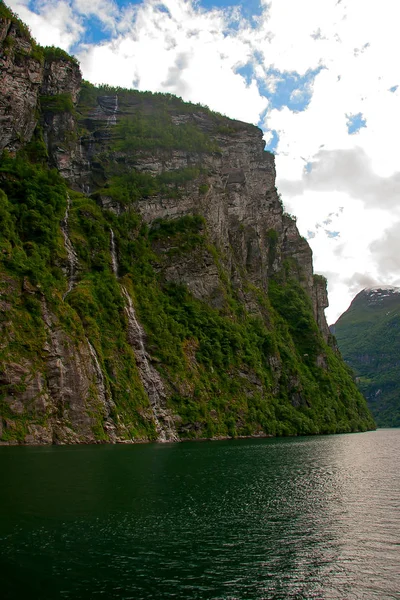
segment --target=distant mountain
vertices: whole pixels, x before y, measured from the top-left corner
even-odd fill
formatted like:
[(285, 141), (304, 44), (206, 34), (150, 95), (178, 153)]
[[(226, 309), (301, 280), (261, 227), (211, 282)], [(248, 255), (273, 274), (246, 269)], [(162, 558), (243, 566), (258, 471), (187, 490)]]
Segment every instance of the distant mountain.
[(348, 309), (331, 328), (332, 333), (336, 336), (340, 350), (345, 360), (355, 372), (360, 389), (365, 396), (370, 409), (378, 425), (382, 427), (394, 426), (400, 426), (400, 287), (380, 286), (375, 288), (364, 289), (354, 299)]

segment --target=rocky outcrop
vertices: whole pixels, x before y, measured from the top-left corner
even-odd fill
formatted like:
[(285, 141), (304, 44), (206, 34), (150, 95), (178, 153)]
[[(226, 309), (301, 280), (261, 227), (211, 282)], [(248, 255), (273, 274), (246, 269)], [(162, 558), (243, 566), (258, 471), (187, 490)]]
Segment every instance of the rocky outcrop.
[(47, 332), (47, 341), (44, 349), (47, 355), (46, 359), (47, 383), (53, 406), (57, 409), (51, 420), (54, 441), (59, 443), (94, 442), (95, 438), (93, 431), (96, 417), (90, 416), (90, 406), (95, 415), (102, 415), (105, 420), (108, 416), (108, 407), (104, 404), (100, 406), (104, 398), (99, 397), (91, 398), (91, 387), (97, 379), (97, 373), (88, 344), (80, 343), (78, 348), (59, 326), (52, 315), (44, 304), (43, 308), (44, 320)]
[(81, 85), (82, 77), (78, 64), (71, 60), (60, 58), (45, 58), (44, 62), (43, 79), (40, 90), (40, 94), (46, 96), (56, 96), (66, 94), (70, 95), (73, 104), (76, 105)]
[(320, 330), (322, 333), (326, 342), (329, 338), (330, 334), (324, 311), (329, 305), (327, 290), (327, 280), (322, 276), (318, 275), (314, 275), (313, 280), (312, 296), (314, 317)]
[(14, 19), (0, 19), (0, 152), (6, 147), (9, 151), (14, 152), (19, 149), (31, 139), (37, 122), (37, 111), (38, 97), (43, 78), (44, 71), (42, 61), (34, 52), (35, 45), (27, 33)]
[(82, 78), (78, 65), (74, 62), (61, 58), (45, 59), (43, 79), (40, 91), (41, 112), (42, 116), (41, 121), (45, 141), (49, 156), (49, 162), (68, 180), (73, 181), (76, 176), (76, 163), (81, 161), (80, 150), (77, 140), (77, 121), (74, 107), (76, 106)]
[[(40, 366), (28, 359), (15, 363), (7, 361), (0, 375), (0, 379), (3, 389), (7, 390), (2, 400), (8, 407), (11, 414), (25, 419), (25, 443), (53, 443), (57, 444), (72, 443), (93, 443), (98, 440), (99, 430), (104, 430), (104, 440), (117, 441), (117, 429), (111, 415), (113, 407), (93, 346), (86, 339), (77, 345), (63, 330), (55, 317), (43, 301), (43, 318), (45, 326), (46, 340), (43, 347)], [(3, 432), (9, 432), (19, 425), (11, 418), (2, 418)]]
[(76, 120), (72, 109), (77, 101), (82, 78), (78, 64), (66, 56), (47, 53), (32, 40), (26, 27), (10, 14), (10, 18), (0, 17), (0, 151), (6, 148), (12, 153), (20, 149), (31, 140), (39, 119), (40, 109), (42, 103), (42, 115), (45, 138), (52, 164), (62, 172), (66, 178), (73, 178), (74, 159), (80, 161), (79, 152), (76, 148)]

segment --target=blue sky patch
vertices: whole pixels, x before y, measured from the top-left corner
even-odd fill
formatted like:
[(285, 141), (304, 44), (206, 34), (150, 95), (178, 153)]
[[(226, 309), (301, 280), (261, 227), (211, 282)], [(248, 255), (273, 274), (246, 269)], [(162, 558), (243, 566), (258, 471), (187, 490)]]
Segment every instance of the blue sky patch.
[(211, 8), (224, 9), (236, 7), (239, 8), (242, 14), (246, 19), (250, 20), (254, 17), (260, 16), (263, 12), (263, 8), (261, 4), (260, 0), (247, 0), (242, 4), (237, 2), (226, 0), (200, 0), (198, 4), (202, 7), (208, 10), (213, 9)]
[[(246, 19), (250, 20), (254, 17), (260, 16), (264, 12), (265, 8), (262, 7), (260, 0), (248, 0), (243, 4), (233, 0), (199, 0), (196, 4), (206, 10), (217, 9), (224, 9), (239, 8), (242, 14)], [(129, 4), (143, 4), (143, 0), (116, 0), (116, 3), (119, 7), (123, 7)], [(163, 2), (160, 0), (157, 7), (159, 10), (163, 10)], [(167, 12), (168, 10), (165, 6), (164, 11)]]
[(305, 165), (303, 169), (304, 173), (309, 174), (311, 173), (312, 169), (312, 162), (308, 161)]
[(254, 78), (254, 70), (252, 65), (248, 63), (246, 65), (239, 67), (235, 69), (235, 72), (240, 75), (245, 79), (246, 83), (246, 85), (250, 85), (252, 81)]
[(37, 0), (30, 0), (28, 3), (28, 8), (32, 11), (38, 14), (40, 13), (40, 2)]
[(83, 25), (85, 29), (85, 32), (83, 40), (85, 43), (94, 44), (111, 39), (113, 37), (113, 33), (109, 30), (107, 30), (101, 20), (94, 16), (88, 18), (83, 18)]
[(272, 136), (269, 142), (265, 145), (265, 150), (271, 152), (275, 154), (276, 152), (279, 141), (279, 136), (277, 132), (278, 131), (272, 130), (270, 132)]
[(312, 97), (312, 85), (315, 78), (324, 67), (319, 67), (316, 69), (307, 71), (303, 77), (296, 72), (282, 72), (271, 68), (266, 75), (276, 78), (275, 90), (272, 94), (268, 89), (267, 85), (259, 82), (260, 92), (270, 99), (270, 108), (282, 109), (285, 105), (291, 110), (297, 112), (305, 110), (308, 106)]
[[(113, 36), (113, 32), (107, 29), (106, 25), (95, 15), (86, 16), (80, 15), (81, 24), (84, 26), (84, 32), (82, 37), (75, 46), (70, 49), (72, 53), (77, 50), (77, 49), (81, 43), (97, 44), (103, 41), (110, 40)], [(42, 7), (42, 1), (38, 0), (30, 0), (28, 5), (30, 10), (40, 15)], [(129, 4), (140, 4), (134, 0), (117, 0), (117, 4), (119, 8)]]
[(361, 128), (365, 128), (366, 126), (366, 120), (361, 112), (354, 115), (352, 115), (346, 114), (347, 119), (347, 123), (346, 123), (348, 131), (348, 134), (351, 135), (357, 133)]

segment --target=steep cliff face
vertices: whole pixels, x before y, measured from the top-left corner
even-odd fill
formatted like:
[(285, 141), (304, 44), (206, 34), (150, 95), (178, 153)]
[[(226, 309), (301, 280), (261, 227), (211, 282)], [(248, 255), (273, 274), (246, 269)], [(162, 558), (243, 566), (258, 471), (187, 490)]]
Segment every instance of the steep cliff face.
[[(4, 153), (0, 165), (1, 218), (5, 236), (1, 246), (1, 301), (3, 310), (1, 355), (0, 440), (4, 443), (55, 443), (158, 440), (245, 435), (275, 435), (359, 430), (374, 426), (364, 402), (337, 353), (327, 343), (329, 334), (323, 311), (327, 304), (325, 280), (313, 274), (311, 251), (292, 218), (285, 214), (275, 187), (274, 156), (265, 152), (260, 129), (166, 95), (96, 87), (82, 81), (77, 63), (59, 50), (35, 48), (36, 58), (24, 54), (24, 68), (18, 72), (18, 56), (10, 51), (2, 65), (7, 131), (0, 140)], [(23, 44), (35, 44), (8, 12), (2, 19), (3, 42), (13, 36)], [(29, 89), (29, 109), (22, 101)]]
[(0, 146), (1, 150), (6, 147), (14, 151), (20, 148), (31, 139), (37, 120), (37, 101), (40, 87), (43, 80), (43, 67), (42, 62), (35, 52), (36, 46), (25, 28), (10, 16), (3, 15), (0, 22), (0, 45), (1, 49), (0, 62), (1, 75), (0, 86), (1, 97), (0, 102)]
[(44, 139), (49, 155), (49, 163), (56, 168), (65, 179), (72, 180), (74, 176), (74, 165), (80, 158), (77, 146), (77, 120), (74, 110), (78, 97), (81, 81), (81, 73), (76, 63), (62, 57), (52, 56), (51, 54), (44, 59), (44, 66), (43, 79), (40, 91), (39, 101), (41, 109), (41, 122), (44, 134)]
[[(67, 164), (74, 165), (69, 172), (59, 168), (72, 187), (85, 193), (94, 193), (103, 207), (119, 214), (128, 208), (126, 204), (108, 195), (107, 190), (114, 168), (162, 178), (167, 173), (189, 175), (179, 194), (162, 192), (137, 199), (135, 208), (148, 224), (161, 220), (175, 219), (187, 215), (200, 214), (206, 219), (208, 232), (213, 242), (218, 245), (225, 268), (243, 295), (240, 272), (246, 273), (246, 280), (266, 290), (269, 276), (280, 271), (285, 260), (289, 260), (301, 284), (313, 300), (314, 316), (319, 319), (323, 334), (327, 340), (328, 330), (323, 309), (328, 306), (326, 289), (321, 281), (314, 285), (311, 249), (305, 240), (300, 237), (294, 220), (283, 212), (282, 205), (275, 186), (275, 167), (273, 155), (265, 151), (260, 129), (245, 123), (225, 119), (195, 106), (188, 115), (188, 106), (169, 98), (170, 107), (161, 106), (158, 98), (123, 92), (108, 96), (101, 95), (91, 98), (92, 105), (87, 103), (88, 90), (77, 107), (79, 126), (89, 132), (78, 139), (76, 145), (68, 150), (68, 140), (71, 136), (67, 129), (55, 134), (50, 125), (45, 131), (56, 140), (56, 147), (63, 152)], [(179, 149), (179, 139), (166, 149), (152, 144), (150, 149), (138, 147), (132, 151), (125, 128), (134, 112), (140, 114), (143, 129), (153, 117), (160, 119), (160, 112), (169, 125), (178, 130), (182, 126), (201, 134), (203, 145), (210, 147), (214, 152), (200, 152), (190, 147)], [(197, 276), (180, 261), (168, 267), (171, 280), (186, 283), (196, 297), (210, 300), (218, 287), (218, 275), (213, 261), (207, 258), (209, 270), (203, 265)], [(271, 231), (278, 238), (271, 242)], [(174, 192), (172, 184), (169, 191)]]

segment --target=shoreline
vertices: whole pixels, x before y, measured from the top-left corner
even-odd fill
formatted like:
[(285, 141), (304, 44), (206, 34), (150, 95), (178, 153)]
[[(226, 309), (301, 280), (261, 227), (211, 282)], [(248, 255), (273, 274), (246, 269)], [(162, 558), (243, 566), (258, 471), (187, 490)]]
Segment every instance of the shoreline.
[(349, 434), (370, 432), (379, 429), (396, 429), (394, 428), (377, 428), (362, 431), (350, 432), (323, 433), (309, 434), (293, 434), (289, 436), (275, 436), (271, 434), (267, 434), (239, 435), (234, 437), (230, 436), (220, 436), (209, 438), (205, 437), (199, 438), (194, 438), (184, 437), (174, 441), (166, 440), (150, 440), (146, 439), (126, 440), (119, 439), (114, 442), (108, 441), (96, 441), (65, 443), (22, 443), (14, 440), (6, 441), (0, 441), (0, 447), (20, 446), (21, 447), (41, 447), (92, 446), (101, 446), (105, 445), (116, 446), (121, 445), (158, 444), (162, 445), (167, 444), (175, 444), (193, 442), (208, 442), (243, 439), (269, 439), (274, 438), (279, 439), (295, 437), (307, 437), (328, 436)]

